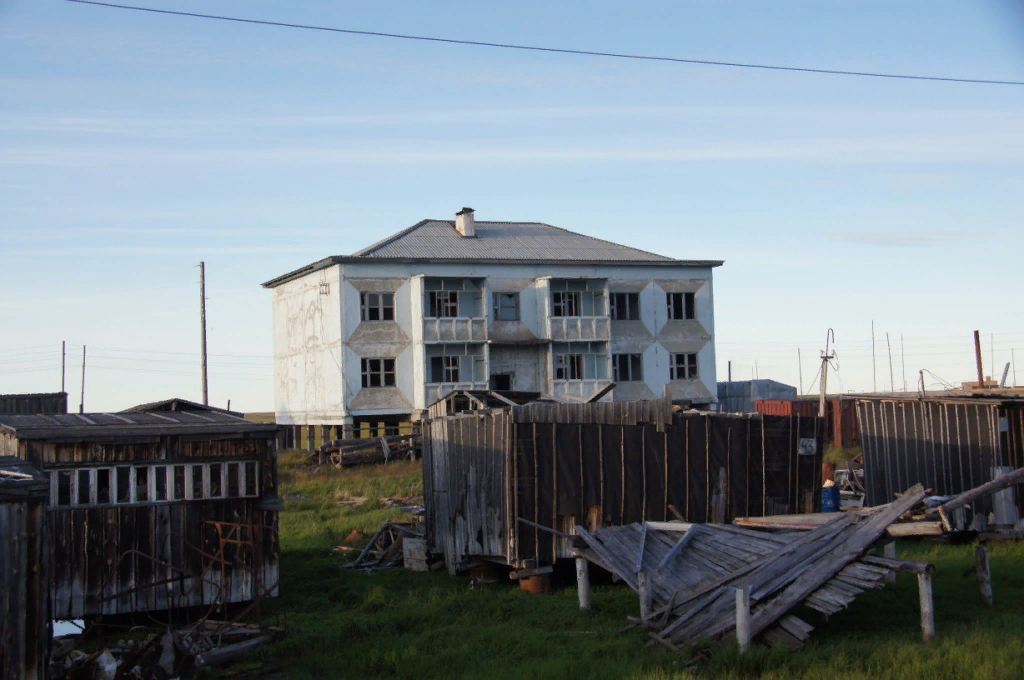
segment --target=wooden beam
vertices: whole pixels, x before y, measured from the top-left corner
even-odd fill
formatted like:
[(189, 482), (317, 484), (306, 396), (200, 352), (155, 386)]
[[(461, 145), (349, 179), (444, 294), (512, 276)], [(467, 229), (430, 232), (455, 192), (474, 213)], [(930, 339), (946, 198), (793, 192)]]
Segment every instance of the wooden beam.
[(979, 589), (982, 599), (986, 606), (993, 607), (994, 603), (989, 560), (989, 550), (986, 545), (980, 544), (976, 547), (976, 565)]
[(978, 499), (1014, 485), (1024, 482), (1024, 466), (1001, 476), (996, 479), (981, 485), (959, 495), (935, 509), (929, 510), (927, 515), (933, 517), (937, 515), (948, 514), (953, 510), (967, 505)]
[(578, 592), (579, 604), (580, 610), (588, 610), (591, 608), (590, 597), (589, 563), (587, 559), (583, 557), (575, 557)]
[(749, 650), (751, 637), (750, 630), (750, 590), (749, 585), (735, 588), (736, 614), (736, 638), (741, 655)]
[(920, 573), (918, 576), (921, 619), (922, 635), (924, 641), (929, 641), (935, 636), (935, 629), (932, 590), (932, 578), (931, 573)]

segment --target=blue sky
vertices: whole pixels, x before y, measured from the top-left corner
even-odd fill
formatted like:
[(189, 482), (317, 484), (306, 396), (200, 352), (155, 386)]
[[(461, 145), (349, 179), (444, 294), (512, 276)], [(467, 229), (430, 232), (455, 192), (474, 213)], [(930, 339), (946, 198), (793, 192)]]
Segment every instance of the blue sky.
[[(68, 400), (77, 405), (81, 344), (88, 344), (86, 410), (106, 410), (169, 396), (199, 397), (197, 262), (206, 261), (212, 403), (250, 410), (272, 408), (270, 294), (259, 283), (329, 254), (347, 254), (426, 217), (444, 217), (469, 204), (481, 219), (532, 219), (681, 258), (725, 259), (715, 278), (719, 378), (732, 359), (734, 378), (767, 377), (797, 384), (797, 347), (802, 348), (804, 385), (810, 385), (827, 327), (835, 328), (842, 390), (872, 389), (871, 321), (878, 335), (878, 388), (890, 386), (884, 332), (892, 340), (896, 387), (903, 385), (898, 338), (903, 335), (909, 387), (922, 367), (953, 383), (973, 377), (972, 330), (983, 331), (986, 373), (1024, 352), (1019, 260), (1024, 244), (1024, 88), (798, 74), (441, 45), (144, 14), (50, 0), (0, 0), (0, 392), (59, 389), (60, 341), (69, 341)], [(706, 59), (1024, 81), (1024, 13), (1008, 0), (984, 2), (720, 2), (498, 3), (150, 2), (153, 7), (378, 31)]]

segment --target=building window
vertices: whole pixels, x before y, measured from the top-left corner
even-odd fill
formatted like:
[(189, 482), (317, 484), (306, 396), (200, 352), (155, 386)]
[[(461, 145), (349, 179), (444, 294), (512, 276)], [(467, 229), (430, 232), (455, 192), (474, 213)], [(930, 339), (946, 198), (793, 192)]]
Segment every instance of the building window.
[(639, 293), (610, 293), (610, 318), (614, 320), (640, 320), (639, 305)]
[(642, 368), (642, 356), (639, 354), (612, 354), (613, 381), (620, 382), (643, 381)]
[(458, 291), (451, 290), (449, 291), (432, 291), (429, 293), (428, 308), (428, 316), (435, 318), (459, 317)]
[[(259, 466), (256, 460), (231, 461), (233, 462), (157, 464), (78, 467), (49, 472), (51, 508), (111, 506), (134, 506), (173, 502), (227, 498), (253, 498), (259, 495)], [(226, 488), (221, 483), (224, 477), (235, 481)]]
[(670, 380), (694, 379), (698, 378), (697, 357), (697, 353), (672, 353), (670, 359)]
[(520, 320), (519, 302), (519, 293), (499, 293), (495, 292), (493, 296), (493, 317), (495, 321), (516, 321)]
[(608, 360), (606, 343), (594, 342), (573, 342), (569, 343), (555, 343), (552, 347), (554, 380), (606, 380), (608, 376), (607, 364)]
[(554, 354), (554, 371), (556, 380), (579, 380), (583, 379), (584, 373), (583, 354), (564, 354)]
[(581, 296), (579, 292), (553, 292), (553, 316), (558, 317), (576, 317), (580, 316)]
[(390, 321), (394, 320), (394, 295), (391, 293), (360, 293), (360, 301), (361, 321)]
[(695, 319), (695, 293), (666, 293), (667, 297), (668, 319)]
[(460, 374), (461, 356), (431, 356), (431, 383), (456, 383), (460, 381)]
[(372, 387), (395, 386), (395, 358), (361, 358), (362, 384), (362, 388)]

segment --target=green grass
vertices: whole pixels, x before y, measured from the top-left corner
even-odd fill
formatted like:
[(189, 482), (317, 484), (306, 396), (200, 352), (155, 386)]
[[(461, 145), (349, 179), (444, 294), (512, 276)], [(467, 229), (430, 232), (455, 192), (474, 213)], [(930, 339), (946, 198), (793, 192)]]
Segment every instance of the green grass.
[[(263, 606), (265, 616), (286, 616), (286, 637), (253, 653), (256, 660), (286, 666), (276, 677), (405, 678), (637, 678), (848, 678), (979, 679), (1024, 677), (1024, 572), (1024, 547), (994, 547), (992, 561), (996, 608), (987, 610), (980, 602), (973, 570), (974, 546), (899, 545), (899, 556), (934, 563), (938, 569), (934, 580), (937, 638), (928, 644), (921, 642), (916, 577), (902, 574), (895, 585), (862, 595), (850, 609), (826, 622), (812, 611), (803, 614), (816, 628), (806, 648), (795, 653), (773, 651), (757, 646), (743, 658), (730, 649), (717, 649), (690, 668), (687, 657), (646, 645), (643, 631), (616, 632), (637, 609), (637, 596), (624, 586), (595, 585), (592, 612), (579, 611), (572, 575), (560, 574), (550, 595), (529, 595), (511, 584), (471, 586), (468, 577), (394, 570), (368, 574), (338, 568), (344, 558), (331, 551), (355, 528), (370, 535), (383, 520), (399, 517), (399, 511), (380, 507), (379, 498), (421, 495), (420, 465), (407, 463), (313, 474), (302, 469), (300, 453), (281, 456), (282, 495), (288, 500), (281, 516), (281, 596)], [(336, 505), (348, 496), (365, 496), (367, 501), (357, 508)]]

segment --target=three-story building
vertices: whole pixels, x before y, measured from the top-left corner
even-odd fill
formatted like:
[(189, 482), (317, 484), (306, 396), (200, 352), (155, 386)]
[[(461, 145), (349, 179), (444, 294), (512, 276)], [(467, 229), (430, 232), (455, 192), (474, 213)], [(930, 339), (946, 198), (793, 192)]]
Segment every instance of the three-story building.
[(587, 398), (614, 382), (615, 387), (604, 399), (633, 400), (663, 395), (667, 384), (674, 398), (698, 406), (713, 404), (716, 387), (712, 271), (722, 261), (678, 260), (540, 223), (518, 222), (475, 222), (473, 210), (465, 208), (452, 220), (425, 220), (352, 255), (327, 258), (262, 284), (273, 291), (275, 406), (278, 424), (345, 426), (361, 421), (388, 422), (419, 418), (428, 405), (455, 389), (535, 391), (562, 398)]

